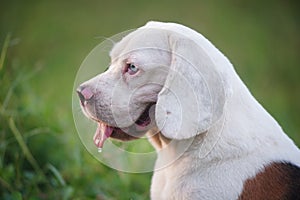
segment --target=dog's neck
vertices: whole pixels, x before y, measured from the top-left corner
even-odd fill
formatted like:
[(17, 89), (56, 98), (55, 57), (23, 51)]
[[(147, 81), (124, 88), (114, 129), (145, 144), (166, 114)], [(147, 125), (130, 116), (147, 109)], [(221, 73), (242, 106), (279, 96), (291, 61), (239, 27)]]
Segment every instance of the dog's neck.
[(147, 136), (150, 142), (157, 152), (158, 156), (158, 162), (156, 165), (157, 168), (162, 167), (168, 165), (181, 158), (189, 157), (189, 159), (201, 159), (205, 162), (209, 162), (209, 160), (215, 160), (215, 156), (214, 153), (211, 153), (213, 149), (219, 141), (222, 135), (212, 134), (217, 132), (217, 130), (221, 128), (225, 118), (221, 120), (213, 127), (210, 130), (188, 139), (180, 140), (171, 139), (167, 138), (156, 128), (152, 129), (153, 130), (148, 131)]
[(157, 128), (155, 128), (151, 129), (151, 130), (147, 132), (147, 136), (150, 142), (157, 152), (158, 151), (159, 151), (164, 148), (169, 144), (171, 140), (167, 138), (159, 131), (158, 130)]

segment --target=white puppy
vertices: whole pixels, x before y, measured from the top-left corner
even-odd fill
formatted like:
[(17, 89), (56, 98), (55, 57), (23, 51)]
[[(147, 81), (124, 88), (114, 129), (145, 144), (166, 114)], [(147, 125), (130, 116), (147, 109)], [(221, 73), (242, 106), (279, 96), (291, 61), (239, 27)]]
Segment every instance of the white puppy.
[(79, 95), (84, 113), (90, 118), (98, 122), (98, 128), (94, 137), (95, 144), (100, 148), (108, 137), (124, 140), (139, 138), (147, 132), (150, 141), (157, 150), (158, 156), (152, 181), (151, 192), (151, 199), (200, 199), (204, 200), (227, 199), (299, 199), (300, 183), (300, 151), (277, 123), (254, 98), (239, 77), (226, 57), (205, 38), (194, 30), (178, 24), (171, 23), (149, 22), (144, 26), (129, 34), (113, 47), (111, 54), (111, 65), (107, 71), (82, 84), (77, 91)]

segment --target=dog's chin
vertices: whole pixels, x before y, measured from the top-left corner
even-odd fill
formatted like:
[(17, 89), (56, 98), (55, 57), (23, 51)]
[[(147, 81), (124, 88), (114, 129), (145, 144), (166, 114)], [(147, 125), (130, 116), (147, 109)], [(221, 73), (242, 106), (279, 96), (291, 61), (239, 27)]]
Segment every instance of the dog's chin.
[(141, 137), (150, 129), (151, 129), (153, 123), (151, 118), (150, 115), (150, 110), (154, 103), (150, 103), (146, 108), (140, 116), (135, 122), (135, 123), (130, 126), (126, 128), (121, 128), (108, 125), (110, 124), (105, 123), (98, 119), (94, 120), (98, 122), (98, 127), (94, 136), (94, 141), (95, 145), (99, 148), (103, 148), (102, 147), (104, 143), (107, 138), (111, 138), (123, 141), (128, 141), (140, 138)]

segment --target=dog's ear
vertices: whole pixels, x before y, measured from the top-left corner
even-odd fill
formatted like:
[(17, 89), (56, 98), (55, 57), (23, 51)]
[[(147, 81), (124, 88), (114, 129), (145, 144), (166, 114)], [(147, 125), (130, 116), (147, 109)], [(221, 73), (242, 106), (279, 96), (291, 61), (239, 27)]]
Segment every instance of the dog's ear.
[(155, 114), (157, 125), (163, 135), (171, 139), (185, 139), (190, 138), (198, 134), (205, 132), (219, 119), (222, 114), (225, 101), (225, 94), (220, 74), (218, 73), (214, 62), (209, 55), (207, 50), (191, 39), (176, 33), (169, 35), (169, 41), (172, 52), (172, 56), (171, 65), (163, 88), (158, 95)]

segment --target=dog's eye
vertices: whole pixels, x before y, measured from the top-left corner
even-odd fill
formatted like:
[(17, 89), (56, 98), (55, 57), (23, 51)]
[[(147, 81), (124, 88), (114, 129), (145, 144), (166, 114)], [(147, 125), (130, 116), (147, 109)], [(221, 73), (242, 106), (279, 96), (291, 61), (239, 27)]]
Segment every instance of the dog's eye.
[(127, 64), (125, 72), (127, 72), (131, 75), (133, 75), (139, 71), (139, 68), (137, 67), (133, 64), (129, 64), (131, 63)]

